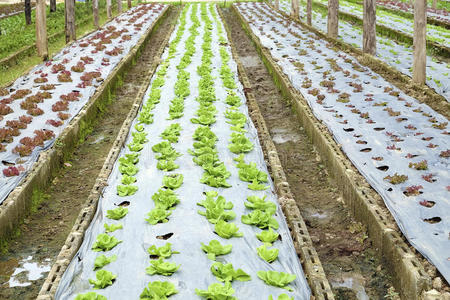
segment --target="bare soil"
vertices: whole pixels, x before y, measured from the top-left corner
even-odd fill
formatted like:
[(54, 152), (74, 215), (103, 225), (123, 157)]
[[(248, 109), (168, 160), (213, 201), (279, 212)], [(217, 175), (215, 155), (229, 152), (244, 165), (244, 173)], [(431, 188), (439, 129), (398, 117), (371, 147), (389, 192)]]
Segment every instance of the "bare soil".
[[(86, 139), (74, 152), (61, 171), (54, 179), (47, 191), (41, 195), (41, 201), (36, 211), (29, 216), (20, 227), (20, 235), (9, 243), (8, 253), (0, 255), (0, 299), (24, 299), (35, 299), (48, 272), (43, 273), (41, 278), (31, 282), (30, 286), (10, 288), (8, 281), (16, 268), (24, 264), (19, 262), (32, 255), (32, 261), (42, 265), (51, 265), (61, 249), (79, 213), (81, 206), (86, 200), (91, 190), (123, 122), (127, 116), (141, 86), (146, 83), (145, 75), (152, 63), (155, 55), (166, 37), (172, 24), (176, 22), (179, 10), (176, 5), (164, 20), (148, 42), (146, 47), (136, 64), (127, 74), (124, 79), (123, 86), (118, 89), (114, 99), (95, 126), (92, 132)], [(26, 271), (17, 278), (24, 277), (26, 283)]]
[(344, 204), (334, 179), (329, 176), (321, 159), (308, 137), (296, 118), (294, 113), (275, 85), (271, 76), (265, 67), (251, 41), (242, 28), (238, 20), (230, 9), (223, 9), (226, 21), (231, 29), (232, 41), (235, 45), (239, 56), (249, 77), (255, 95), (266, 123), (276, 147), (290, 186), (303, 217), (308, 227), (309, 232), (334, 292), (336, 299), (383, 299), (388, 294), (394, 295), (390, 277), (387, 273), (385, 264), (378, 258), (370, 240), (367, 236), (364, 226), (353, 219), (349, 210)]

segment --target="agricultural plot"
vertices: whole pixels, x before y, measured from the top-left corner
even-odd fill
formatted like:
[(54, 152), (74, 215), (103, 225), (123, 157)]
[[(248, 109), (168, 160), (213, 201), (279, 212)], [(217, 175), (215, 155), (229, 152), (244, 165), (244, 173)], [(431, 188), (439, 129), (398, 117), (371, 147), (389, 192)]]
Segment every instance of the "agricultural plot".
[(104, 28), (93, 33), (65, 48), (50, 61), (37, 66), (26, 75), (18, 79), (10, 87), (0, 90), (0, 158), (3, 163), (2, 172), (0, 179), (0, 203), (5, 199), (32, 167), (41, 152), (54, 144), (55, 139), (85, 105), (103, 82), (117, 65), (161, 14), (166, 5), (159, 4), (137, 6), (109, 22)]
[[(396, 10), (404, 12), (411, 13), (411, 14), (415, 11), (411, 5), (411, 4), (399, 1), (377, 1), (377, 5), (380, 6), (393, 10)], [(442, 21), (450, 24), (450, 12), (444, 9), (434, 9), (430, 7), (427, 7), (427, 17)]]
[[(393, 39), (377, 36), (377, 51), (376, 56), (406, 75), (412, 76), (413, 54), (413, 50), (411, 46), (403, 44)], [(426, 84), (448, 100), (450, 102), (450, 64), (441, 61), (435, 57), (427, 55), (427, 77)], [(362, 28), (345, 20), (339, 20), (339, 39), (357, 48), (362, 48)], [(327, 32), (327, 17), (326, 12), (322, 13), (312, 10), (312, 25), (323, 32)], [(284, 0), (280, 2), (280, 9), (289, 14), (291, 10), (291, 1)], [(306, 20), (306, 12), (300, 8), (300, 19)]]
[(450, 280), (450, 263), (446, 249), (450, 247), (448, 236), (450, 205), (449, 199), (450, 187), (448, 158), (450, 154), (448, 124), (446, 119), (425, 105), (401, 92), (374, 72), (359, 64), (356, 59), (334, 48), (296, 23), (291, 21), (261, 2), (234, 4), (264, 47), (266, 47), (295, 87), (305, 98), (317, 119), (324, 123), (342, 149), (358, 170), (381, 196), (409, 242), (434, 264), (446, 279)]
[(275, 194), (266, 166), (256, 130), (249, 117), (245, 98), (222, 23), (214, 5), (196, 4), (184, 7), (169, 44), (144, 96), (142, 108), (133, 122), (126, 144), (114, 166), (92, 222), (86, 232), (83, 243), (62, 277), (55, 295), (56, 299), (188, 299), (253, 299), (257, 290), (259, 299), (310, 299), (310, 292)]
[[(24, 9), (24, 4), (22, 3), (15, 3), (13, 4), (0, 4), (0, 19), (5, 18), (18, 14), (23, 13)], [(35, 4), (34, 2), (32, 3), (31, 4), (32, 8), (34, 8)]]
[[(386, 27), (393, 28), (408, 35), (413, 36), (414, 34), (414, 22), (412, 18), (403, 17), (391, 12), (381, 10), (377, 10), (377, 24), (385, 25)], [(450, 45), (450, 30), (444, 28), (436, 25), (427, 24), (427, 39), (441, 45), (446, 46)], [(363, 9), (362, 5), (348, 1), (342, 0), (344, 1), (339, 1), (339, 11), (351, 14), (361, 19), (363, 15)], [(318, 0), (318, 3), (321, 3), (327, 5), (327, 0)]]

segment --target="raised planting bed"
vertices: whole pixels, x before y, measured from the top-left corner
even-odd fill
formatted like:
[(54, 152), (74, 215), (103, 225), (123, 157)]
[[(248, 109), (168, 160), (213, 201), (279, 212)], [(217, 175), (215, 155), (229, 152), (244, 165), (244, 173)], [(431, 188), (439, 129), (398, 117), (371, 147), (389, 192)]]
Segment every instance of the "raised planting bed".
[[(16, 15), (24, 12), (24, 3), (14, 3), (12, 4), (0, 4), (0, 19), (1, 19)], [(31, 5), (31, 6), (33, 10), (35, 6), (35, 2), (32, 2)]]
[[(377, 50), (376, 57), (380, 59), (398, 70), (402, 73), (410, 77), (412, 76), (413, 54), (413, 48), (408, 44), (401, 43), (394, 39), (388, 37), (384, 37), (378, 34), (377, 39)], [(450, 63), (443, 61), (437, 56), (427, 55), (427, 64), (426, 68), (427, 76), (426, 84), (431, 88), (444, 97), (448, 101), (450, 101)], [(362, 26), (345, 20), (339, 20), (339, 26), (338, 39), (358, 49), (362, 49)], [(312, 25), (324, 33), (327, 33), (327, 17), (325, 8), (318, 11), (312, 11)], [(286, 14), (290, 14), (291, 8), (291, 2), (288, 0), (280, 1), (280, 10), (284, 11)], [(300, 20), (306, 20), (306, 9), (302, 6), (299, 13)]]
[[(111, 94), (115, 86), (120, 83), (121, 78), (150, 34), (155, 24), (166, 11), (167, 5), (140, 5), (113, 20), (102, 29), (74, 43), (66, 48), (51, 61), (36, 67), (27, 75), (17, 80), (13, 85), (2, 91), (1, 106), (9, 113), (2, 116), (0, 131), (4, 134), (2, 142), (3, 151), (0, 155), (3, 161), (1, 182), (0, 229), (0, 236), (6, 236), (26, 213), (31, 204), (32, 193), (37, 189), (44, 188), (52, 173), (56, 171), (60, 160), (88, 133), (90, 125), (111, 99)], [(57, 139), (56, 147), (52, 147)]]
[[(90, 225), (81, 232), (76, 228), (68, 239), (72, 247), (64, 247), (42, 290), (39, 299), (86, 299), (89, 295), (98, 299), (151, 299), (155, 297), (177, 299), (253, 299), (256, 290), (260, 299), (310, 299), (310, 290), (307, 284), (265, 163), (257, 132), (249, 116), (244, 93), (221, 20), (214, 5), (195, 4), (184, 7), (175, 32), (145, 95), (143, 104), (136, 118), (128, 126), (130, 130), (116, 162), (108, 164), (109, 176), (103, 190), (96, 190), (97, 211)], [(67, 259), (72, 259), (66, 270)]]
[[(446, 119), (423, 104), (399, 91), (377, 74), (358, 63), (356, 59), (332, 47), (332, 45), (271, 9), (266, 3), (234, 4), (259, 43), (268, 50), (278, 66), (305, 100), (318, 120), (323, 123), (353, 164), (383, 199), (408, 241), (438, 268), (444, 278), (449, 278), (450, 272), (448, 257), (444, 250), (449, 247), (447, 215), (450, 209), (448, 201), (449, 189), (448, 163), (449, 143)], [(411, 288), (408, 292), (414, 297), (418, 296)]]

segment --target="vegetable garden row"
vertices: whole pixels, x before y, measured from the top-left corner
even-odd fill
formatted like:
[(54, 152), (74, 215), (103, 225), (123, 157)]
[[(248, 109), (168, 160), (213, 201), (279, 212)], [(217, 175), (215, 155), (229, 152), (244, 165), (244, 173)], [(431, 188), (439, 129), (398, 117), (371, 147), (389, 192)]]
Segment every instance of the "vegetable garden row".
[(6, 88), (0, 90), (0, 158), (3, 163), (2, 172), (0, 179), (0, 204), (30, 170), (42, 151), (54, 144), (55, 139), (85, 105), (103, 82), (141, 37), (160, 15), (165, 6), (160, 4), (153, 4), (136, 7), (114, 19), (103, 28), (81, 39), (65, 48), (50, 61), (35, 67), (26, 75), (16, 80), (14, 84)]
[(237, 67), (232, 57), (225, 31), (215, 5), (193, 4), (184, 7), (175, 30), (147, 91), (140, 111), (131, 125), (131, 130), (100, 199), (95, 217), (86, 232), (83, 243), (62, 277), (56, 292), (57, 299), (186, 299), (254, 299), (256, 292), (259, 299), (310, 299), (310, 292), (271, 182), (255, 128), (249, 117), (242, 86), (237, 75)]
[(427, 106), (403, 93), (371, 70), (359, 64), (356, 59), (335, 48), (314, 34), (304, 29), (297, 23), (287, 19), (264, 3), (240, 3), (235, 5), (263, 46), (267, 48), (296, 89), (304, 96), (316, 117), (325, 124), (339, 145), (359, 171), (382, 197), (409, 242), (436, 266), (447, 281), (450, 279), (450, 263), (447, 250), (450, 246), (449, 234), (450, 196), (450, 178), (449, 170), (450, 144), (447, 120)]
[[(377, 51), (376, 56), (399, 71), (408, 76), (412, 76), (413, 56), (413, 50), (411, 46), (400, 42), (394, 39), (377, 35)], [(427, 55), (426, 69), (427, 75), (426, 84), (449, 101), (450, 101), (450, 64), (442, 61), (436, 56)], [(362, 31), (362, 27), (345, 20), (339, 20), (339, 39), (357, 48), (362, 48), (362, 42), (363, 36)], [(321, 11), (312, 10), (312, 25), (323, 32), (327, 32), (327, 17), (326, 10)], [(291, 0), (282, 0), (280, 3), (280, 9), (289, 14), (291, 9)], [(306, 6), (304, 10), (300, 9), (300, 19), (306, 20)]]
[[(411, 13), (412, 14), (414, 10), (414, 9), (411, 4), (399, 1), (393, 1), (384, 0), (382, 1), (377, 1), (377, 5), (380, 6), (396, 11)], [(434, 9), (430, 7), (427, 7), (427, 15), (428, 19), (430, 17), (434, 19), (442, 21), (450, 24), (450, 13), (448, 10), (442, 9)]]

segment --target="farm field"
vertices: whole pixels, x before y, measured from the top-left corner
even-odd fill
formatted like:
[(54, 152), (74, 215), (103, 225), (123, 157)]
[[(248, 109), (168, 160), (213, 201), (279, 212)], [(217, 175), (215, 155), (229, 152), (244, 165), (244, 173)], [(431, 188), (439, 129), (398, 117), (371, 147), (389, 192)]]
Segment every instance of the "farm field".
[[(425, 36), (414, 36), (415, 55), (407, 37), (414, 35), (408, 4), (393, 2), (378, 3), (377, 22), (396, 32), (385, 35), (374, 21), (363, 34), (360, 22), (347, 15), (337, 24), (338, 10), (324, 0), (312, 4), (312, 27), (304, 24), (307, 4), (299, 0), (264, 1), (137, 3), (97, 29), (62, 47), (58, 53), (46, 59), (29, 70), (14, 73), (15, 81), (0, 88), (0, 299), (65, 299), (74, 300), (137, 299), (205, 299), (218, 300), (251, 299), (285, 300), (384, 299), (433, 300), (450, 298), (449, 220), (450, 210), (449, 127), (450, 61), (441, 55), (448, 45), (444, 10), (430, 10)], [(24, 24), (24, 12), (4, 18), (1, 37), (12, 47), (40, 47), (40, 36)], [(65, 33), (65, 17), (75, 12), (75, 22), (92, 21), (92, 3), (77, 3), (72, 12), (68, 2), (59, 4), (47, 27), (47, 32)], [(342, 13), (370, 19), (370, 11), (362, 13), (362, 3), (348, 0), (338, 2)], [(21, 62), (8, 59), (6, 66), (17, 71)], [(111, 7), (108, 1), (98, 9), (102, 17)], [(299, 4), (299, 18), (289, 15)]]
[[(413, 54), (413, 50), (411, 46), (392, 39), (377, 35), (377, 51), (376, 56), (385, 62), (408, 76), (412, 76)], [(450, 101), (450, 61), (438, 56), (427, 55), (427, 78), (426, 82), (429, 87), (433, 88), (436, 92), (444, 97), (448, 101)], [(339, 20), (339, 39), (357, 48), (362, 48), (362, 27), (345, 20)], [(323, 32), (327, 32), (327, 18), (326, 11), (322, 11), (312, 10), (312, 25)], [(280, 3), (280, 8), (289, 15), (291, 8), (291, 1), (283, 0)], [(306, 7), (302, 5), (300, 11), (300, 19), (306, 20)]]
[[(406, 12), (412, 14), (413, 12), (413, 8), (411, 4), (399, 1), (377, 1), (377, 5), (380, 6), (390, 9), (395, 10), (393, 11)], [(427, 11), (427, 17), (429, 17), (450, 24), (450, 13), (448, 10), (444, 9), (434, 9), (428, 6)]]

